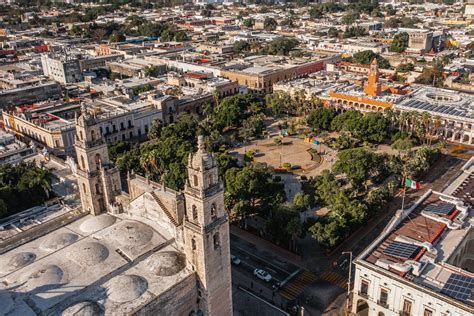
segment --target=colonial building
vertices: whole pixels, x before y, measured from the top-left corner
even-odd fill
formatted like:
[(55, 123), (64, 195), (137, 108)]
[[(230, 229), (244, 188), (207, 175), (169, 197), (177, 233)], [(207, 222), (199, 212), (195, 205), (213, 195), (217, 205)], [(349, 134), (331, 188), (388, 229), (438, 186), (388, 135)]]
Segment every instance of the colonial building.
[(36, 227), (36, 236), (29, 232), (20, 233), (12, 250), (12, 244), (0, 248), (0, 299), (2, 313), (21, 315), (75, 315), (82, 313), (89, 315), (198, 315), (227, 316), (232, 314), (231, 277), (228, 217), (224, 209), (224, 186), (218, 175), (217, 162), (205, 148), (203, 138), (199, 136), (197, 152), (189, 156), (188, 175), (184, 192), (177, 192), (137, 175), (129, 175), (127, 179), (128, 193), (121, 190), (119, 173), (110, 163), (104, 139), (100, 134), (94, 115), (83, 108), (76, 122), (76, 148), (79, 162), (77, 174), (82, 207), (77, 210), (74, 219)]
[(401, 101), (408, 92), (407, 86), (391, 87), (384, 85), (380, 82), (380, 74), (376, 58), (371, 63), (367, 81), (365, 82), (357, 82), (339, 86), (334, 89), (329, 91), (328, 96), (329, 104), (337, 109), (346, 110), (353, 109), (365, 112), (383, 112), (387, 109), (392, 109), (395, 104)]
[(355, 259), (355, 276), (352, 312), (358, 313), (368, 309), (368, 315), (384, 316), (437, 315), (461, 316), (474, 314), (473, 290), (474, 286), (473, 241), (474, 235), (472, 209), (474, 198), (474, 158), (472, 158), (463, 167), (453, 181), (447, 184), (443, 192), (428, 191), (411, 206), (398, 212), (379, 237)]

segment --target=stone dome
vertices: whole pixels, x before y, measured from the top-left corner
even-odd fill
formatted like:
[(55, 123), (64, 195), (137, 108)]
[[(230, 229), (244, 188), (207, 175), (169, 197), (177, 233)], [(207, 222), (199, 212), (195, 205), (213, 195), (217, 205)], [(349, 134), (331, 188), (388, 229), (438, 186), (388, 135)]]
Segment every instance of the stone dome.
[(63, 311), (61, 315), (64, 316), (97, 316), (102, 315), (104, 314), (101, 308), (97, 303), (88, 301), (84, 301), (82, 302), (76, 303), (70, 306)]
[(39, 267), (34, 271), (27, 276), (22, 280), (22, 283), (26, 282), (28, 287), (28, 288), (32, 289), (47, 285), (55, 285), (60, 284), (65, 281), (64, 274), (63, 270), (57, 265), (45, 265)]
[(68, 259), (73, 261), (82, 266), (89, 266), (97, 264), (104, 261), (108, 257), (109, 253), (108, 248), (98, 242), (83, 242), (85, 243), (75, 244), (67, 254)]
[(176, 274), (180, 271), (185, 268), (185, 257), (180, 253), (173, 251), (168, 251), (164, 252), (157, 253), (148, 259), (146, 263), (148, 268), (155, 274), (159, 276), (171, 276)]
[(150, 242), (153, 236), (153, 229), (147, 225), (139, 222), (127, 220), (115, 225), (112, 232), (113, 238), (117, 241), (122, 245), (127, 246), (141, 246), (146, 244)]
[(83, 222), (80, 226), (80, 230), (86, 233), (92, 233), (103, 229), (110, 226), (116, 222), (116, 218), (113, 216), (107, 214), (103, 214), (101, 215), (92, 217)]
[(0, 267), (0, 271), (5, 272), (10, 272), (16, 270), (25, 266), (31, 263), (36, 259), (36, 255), (34, 253), (30, 252), (21, 252), (12, 256), (8, 262), (4, 262)]
[(59, 233), (61, 234), (56, 234), (52, 236), (46, 240), (41, 244), (40, 248), (45, 251), (55, 251), (63, 248), (73, 243), (78, 239), (78, 235), (71, 233)]
[(120, 275), (109, 281), (107, 286), (106, 286), (109, 299), (115, 302), (121, 303), (131, 301), (141, 296), (148, 288), (148, 284), (146, 280), (142, 277), (135, 275)]

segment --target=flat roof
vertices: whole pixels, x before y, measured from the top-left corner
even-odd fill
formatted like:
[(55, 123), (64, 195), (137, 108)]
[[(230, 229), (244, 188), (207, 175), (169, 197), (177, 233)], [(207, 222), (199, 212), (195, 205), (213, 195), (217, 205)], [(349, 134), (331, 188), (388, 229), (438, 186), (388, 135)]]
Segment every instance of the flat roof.
[[(360, 259), (377, 267), (437, 293), (449, 297), (467, 305), (474, 306), (474, 265), (468, 260), (462, 260), (464, 253), (473, 251), (466, 240), (472, 239), (474, 232), (474, 216), (472, 207), (474, 203), (474, 158), (471, 158), (457, 177), (443, 192), (428, 191), (412, 206), (403, 211), (399, 210), (396, 216), (388, 226), (382, 236), (361, 255)], [(467, 279), (466, 287), (453, 290), (453, 284), (458, 278)], [(471, 294), (459, 295), (462, 290)]]

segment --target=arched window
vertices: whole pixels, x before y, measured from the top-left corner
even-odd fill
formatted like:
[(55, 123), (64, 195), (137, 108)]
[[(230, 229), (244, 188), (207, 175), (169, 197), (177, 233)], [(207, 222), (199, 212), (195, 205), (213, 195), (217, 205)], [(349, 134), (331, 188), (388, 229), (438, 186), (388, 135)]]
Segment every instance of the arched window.
[(84, 156), (81, 156), (81, 164), (83, 169), (86, 169)]
[(85, 183), (82, 184), (83, 190), (84, 191), (82, 192), (87, 193), (86, 187)]
[(220, 246), (220, 239), (219, 232), (216, 232), (213, 236), (213, 238), (214, 250), (218, 249)]
[(196, 250), (196, 242), (194, 238), (192, 238), (191, 242), (192, 246), (192, 250)]
[(96, 194), (100, 194), (100, 187), (99, 183), (97, 183), (95, 184)]
[(96, 137), (95, 138), (96, 134), (95, 136), (95, 131), (93, 130), (91, 130), (91, 140), (94, 141)]
[(213, 179), (214, 181), (213, 176), (212, 174), (209, 174), (208, 178), (209, 184), (209, 186), (212, 186), (213, 184)]
[(198, 216), (197, 207), (194, 205), (192, 205), (192, 216), (193, 220), (197, 220)]
[(217, 216), (216, 211), (216, 207), (215, 203), (212, 203), (211, 208), (211, 218), (213, 218), (213, 219)]
[(193, 184), (196, 188), (198, 185), (199, 184), (197, 175), (193, 175)]

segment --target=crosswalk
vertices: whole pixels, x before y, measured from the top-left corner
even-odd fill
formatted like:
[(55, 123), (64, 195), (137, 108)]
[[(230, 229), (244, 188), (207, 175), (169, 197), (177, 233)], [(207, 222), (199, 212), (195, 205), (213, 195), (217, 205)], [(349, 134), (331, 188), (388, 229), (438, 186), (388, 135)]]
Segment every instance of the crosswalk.
[(326, 271), (322, 273), (320, 278), (324, 280), (334, 284), (339, 287), (347, 290), (347, 277), (342, 276), (338, 273), (331, 271)]
[(324, 280), (333, 284), (343, 289), (347, 290), (347, 278), (343, 276), (338, 273), (331, 271), (324, 271), (319, 277), (312, 273), (307, 271), (302, 271), (295, 279), (284, 286), (280, 293), (282, 297), (288, 300), (293, 300), (302, 294), (307, 287), (318, 280)]
[(292, 300), (296, 298), (303, 293), (306, 288), (317, 280), (317, 276), (312, 273), (307, 271), (304, 271), (298, 275), (295, 279), (286, 285), (280, 293), (282, 297), (288, 300)]

